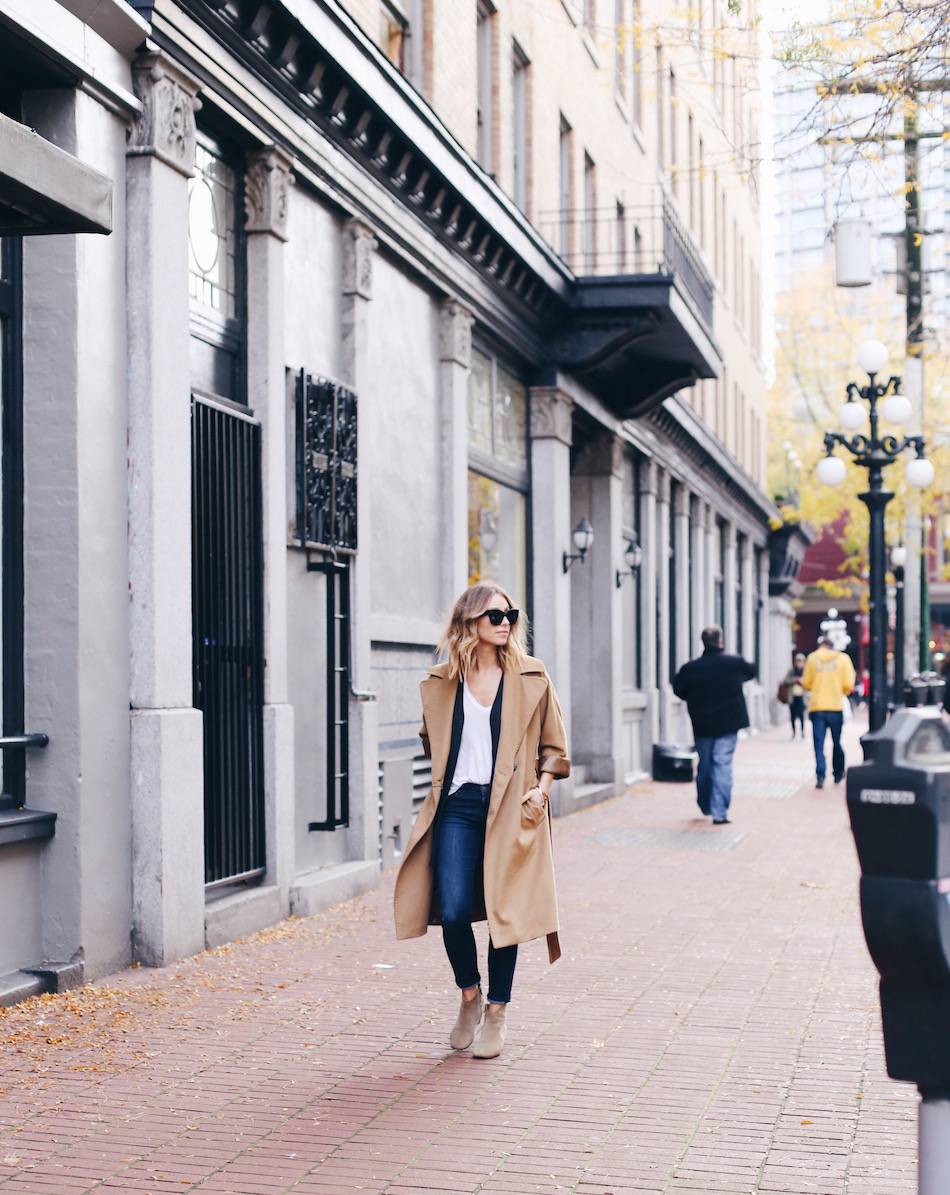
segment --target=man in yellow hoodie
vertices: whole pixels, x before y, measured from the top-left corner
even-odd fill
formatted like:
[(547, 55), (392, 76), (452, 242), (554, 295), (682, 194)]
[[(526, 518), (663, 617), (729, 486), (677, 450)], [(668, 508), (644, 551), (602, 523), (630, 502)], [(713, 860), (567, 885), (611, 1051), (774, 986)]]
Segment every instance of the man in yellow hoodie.
[(826, 763), (824, 747), (826, 732), (830, 729), (832, 738), (832, 764), (834, 783), (841, 783), (845, 772), (845, 756), (840, 742), (844, 716), (844, 704), (855, 685), (855, 671), (850, 658), (846, 653), (834, 649), (827, 637), (822, 636), (817, 649), (808, 656), (801, 684), (811, 695), (810, 707), (816, 763), (816, 788), (823, 788), (826, 774)]

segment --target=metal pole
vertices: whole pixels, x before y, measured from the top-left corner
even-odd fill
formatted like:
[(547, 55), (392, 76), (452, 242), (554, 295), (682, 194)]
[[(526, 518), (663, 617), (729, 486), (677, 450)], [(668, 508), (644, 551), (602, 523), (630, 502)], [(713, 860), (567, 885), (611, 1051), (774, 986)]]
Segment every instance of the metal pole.
[(930, 650), (930, 640), (931, 628), (930, 624), (929, 575), (930, 518), (922, 515), (921, 520), (920, 586), (920, 615), (921, 621), (919, 655), (920, 671), (927, 671), (931, 668)]
[(886, 717), (887, 696), (886, 651), (887, 638), (885, 508), (894, 495), (883, 490), (883, 464), (891, 462), (880, 454), (878, 438), (878, 416), (877, 407), (878, 389), (874, 375), (869, 375), (868, 395), (869, 399), (870, 452), (862, 462), (868, 469), (868, 490), (858, 496), (868, 507), (870, 518), (869, 551), (869, 628), (870, 632), (869, 659), (870, 684), (869, 707), (869, 729), (873, 733), (883, 725)]
[(904, 641), (905, 633), (904, 620), (905, 616), (904, 603), (904, 566), (894, 566), (895, 586), (895, 624), (894, 647), (894, 703), (896, 707), (902, 704), (903, 698), (905, 647)]
[(950, 1190), (950, 1091), (921, 1090), (918, 1126), (918, 1195), (946, 1195)]

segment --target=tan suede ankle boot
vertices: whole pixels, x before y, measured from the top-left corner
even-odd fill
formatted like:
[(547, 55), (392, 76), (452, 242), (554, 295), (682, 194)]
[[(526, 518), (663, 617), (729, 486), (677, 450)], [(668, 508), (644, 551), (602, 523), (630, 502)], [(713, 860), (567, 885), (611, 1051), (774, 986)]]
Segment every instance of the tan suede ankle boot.
[(483, 997), (480, 988), (473, 1000), (462, 998), (457, 1020), (450, 1034), (449, 1042), (451, 1047), (456, 1050), (465, 1050), (471, 1045), (483, 1013)]
[(485, 1059), (497, 1057), (501, 1052), (504, 1044), (506, 1033), (506, 1005), (489, 1005), (489, 1009), (493, 1009), (498, 1011), (486, 1011), (472, 1051), (474, 1057)]

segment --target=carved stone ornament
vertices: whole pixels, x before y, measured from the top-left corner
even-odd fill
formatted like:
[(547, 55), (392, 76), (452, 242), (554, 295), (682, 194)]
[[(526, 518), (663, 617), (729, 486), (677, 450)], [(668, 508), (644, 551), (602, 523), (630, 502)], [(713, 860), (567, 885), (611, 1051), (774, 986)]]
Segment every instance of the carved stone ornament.
[(458, 364), (466, 368), (471, 368), (472, 329), (475, 318), (470, 310), (455, 300), (450, 299), (443, 303), (441, 310), (440, 331), (440, 361)]
[(248, 233), (270, 233), (282, 241), (287, 241), (287, 229), (292, 159), (274, 146), (248, 154), (244, 184), (245, 228)]
[(352, 218), (344, 225), (343, 248), (343, 294), (355, 296), (368, 300), (372, 298), (372, 257), (378, 243), (369, 225), (357, 218)]
[(596, 436), (585, 445), (575, 466), (575, 471), (581, 475), (596, 476), (610, 475), (622, 479), (623, 472), (624, 440), (611, 432), (604, 432)]
[(563, 392), (555, 388), (542, 387), (531, 389), (531, 413), (530, 430), (532, 439), (556, 439), (569, 447), (572, 442), (572, 421), (573, 401)]
[(195, 115), (202, 105), (197, 96), (199, 83), (160, 51), (140, 54), (132, 65), (134, 93), (142, 104), (142, 110), (130, 128), (127, 150), (128, 156), (144, 156), (153, 155), (189, 178), (194, 172), (196, 139)]

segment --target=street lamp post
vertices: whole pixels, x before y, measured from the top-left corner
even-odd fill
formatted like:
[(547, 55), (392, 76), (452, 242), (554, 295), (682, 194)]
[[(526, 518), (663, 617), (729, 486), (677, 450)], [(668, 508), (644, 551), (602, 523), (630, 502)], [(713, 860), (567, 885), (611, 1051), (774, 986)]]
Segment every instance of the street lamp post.
[[(868, 489), (858, 495), (868, 508), (870, 519), (869, 556), (870, 691), (869, 704), (869, 724), (872, 732), (880, 728), (886, 717), (886, 642), (887, 638), (885, 508), (894, 495), (884, 489), (884, 468), (894, 463), (905, 450), (914, 449), (917, 456), (908, 462), (906, 475), (909, 485), (924, 488), (933, 481), (934, 468), (924, 455), (924, 438), (919, 435), (899, 437), (879, 434), (879, 401), (883, 399), (881, 411), (893, 423), (904, 423), (911, 415), (910, 403), (900, 392), (901, 378), (892, 375), (884, 384), (877, 380), (887, 366), (887, 348), (879, 342), (870, 340), (859, 346), (858, 363), (868, 375), (868, 384), (862, 387), (851, 381), (846, 388), (847, 400), (840, 409), (841, 425), (855, 435), (828, 431), (823, 439), (827, 455), (818, 463), (817, 479), (825, 484), (838, 485), (846, 475), (845, 462), (834, 455), (835, 447), (842, 446), (855, 458), (856, 463), (868, 470)], [(869, 434), (857, 431), (865, 423), (864, 403), (868, 404)]]
[(890, 560), (895, 580), (895, 623), (894, 646), (894, 705), (899, 706), (903, 699), (905, 645), (904, 644), (905, 627), (904, 588), (904, 569), (907, 557), (907, 547), (901, 542), (891, 547)]

